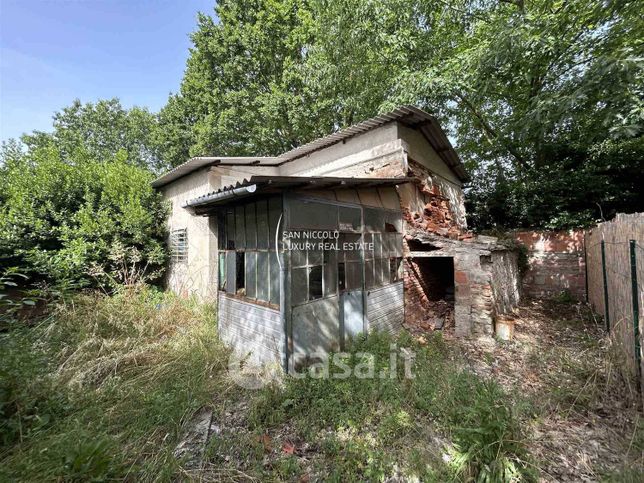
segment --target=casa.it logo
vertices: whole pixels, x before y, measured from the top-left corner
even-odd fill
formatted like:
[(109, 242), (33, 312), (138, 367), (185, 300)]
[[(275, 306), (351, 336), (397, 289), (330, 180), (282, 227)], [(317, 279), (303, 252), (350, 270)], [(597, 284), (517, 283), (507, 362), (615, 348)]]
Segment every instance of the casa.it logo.
[(260, 389), (269, 384), (279, 379), (281, 369), (275, 365), (265, 364), (258, 364), (253, 361), (251, 352), (245, 354), (233, 351), (229, 357), (228, 366), (228, 373), (234, 383), (243, 388), (254, 390)]

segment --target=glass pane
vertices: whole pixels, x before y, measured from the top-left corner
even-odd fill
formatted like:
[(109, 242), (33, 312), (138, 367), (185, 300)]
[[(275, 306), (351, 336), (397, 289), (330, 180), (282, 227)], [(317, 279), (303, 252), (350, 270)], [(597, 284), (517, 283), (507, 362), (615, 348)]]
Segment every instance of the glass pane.
[(367, 232), (364, 236), (364, 256), (365, 260), (372, 260), (374, 257), (374, 250), (375, 246), (374, 245), (373, 234)]
[(361, 249), (360, 247), (361, 235), (357, 234), (341, 234), (341, 244), (340, 249), (344, 250), (345, 256), (346, 261), (359, 261), (361, 258)]
[(376, 284), (379, 286), (386, 285), (389, 281), (389, 263), (387, 258), (376, 259), (376, 265), (375, 269), (376, 273)]
[(367, 289), (373, 288), (375, 285), (374, 265), (375, 265), (373, 260), (365, 261), (365, 285)]
[(257, 269), (257, 299), (264, 301), (269, 301), (269, 252), (258, 252)]
[(256, 208), (257, 230), (257, 249), (267, 249), (269, 245), (269, 236), (268, 213), (268, 208), (266, 200), (257, 201)]
[(225, 213), (219, 212), (217, 215), (217, 241), (219, 250), (226, 250), (226, 235), (225, 231), (226, 219)]
[(374, 254), (374, 258), (381, 258), (382, 256), (382, 234), (378, 233), (374, 233), (373, 236)]
[(395, 244), (395, 233), (383, 233), (382, 236), (382, 256), (385, 257), (393, 256), (393, 248)]
[(236, 252), (232, 251), (228, 251), (226, 254), (226, 292), (230, 294), (234, 294), (236, 290)]
[[(302, 267), (307, 265), (307, 254), (306, 250), (302, 249), (303, 250), (297, 249), (290, 249), (291, 260), (292, 266), (296, 268)], [(293, 247), (298, 247), (303, 246), (303, 241), (293, 238), (292, 237), (291, 242)]]
[(255, 207), (255, 203), (251, 203), (246, 205), (245, 206), (245, 217), (246, 239), (246, 248), (251, 249), (255, 249), (257, 246), (257, 227)]
[(337, 293), (337, 272), (338, 268), (337, 263), (328, 263), (324, 265), (324, 296), (332, 295)]
[(393, 232), (402, 233), (402, 217), (400, 212), (394, 212), (386, 211), (386, 231)]
[[(275, 239), (276, 231), (280, 217), (282, 213), (282, 201), (281, 197), (274, 197), (268, 199), (268, 210), (269, 232), (269, 248), (275, 248)], [(283, 230), (283, 226), (279, 227)]]
[(398, 257), (402, 257), (403, 247), (403, 238), (401, 234), (395, 234), (394, 239), (394, 247), (393, 254)]
[(390, 270), (389, 279), (392, 283), (397, 281), (402, 280), (402, 258), (390, 258), (389, 261), (390, 265), (389, 272)]
[(235, 245), (236, 249), (245, 248), (245, 222), (244, 224), (245, 217), (244, 206), (239, 206), (235, 208)]
[(292, 200), (290, 214), (290, 228), (295, 229), (337, 229), (338, 223), (338, 207), (335, 205), (306, 201)]
[(344, 231), (361, 231), (361, 212), (360, 208), (347, 207), (343, 206), (339, 206), (339, 230)]
[[(323, 261), (323, 252), (319, 250), (309, 250), (308, 253), (308, 265), (322, 265)], [(314, 240), (313, 243), (317, 243)]]
[(304, 268), (291, 269), (291, 305), (297, 305), (307, 301), (308, 296), (307, 281), (307, 269)]
[(346, 290), (358, 290), (362, 289), (362, 270), (361, 266), (359, 262), (347, 262), (345, 266), (346, 276)]
[(232, 209), (227, 212), (225, 216), (226, 222), (226, 226), (225, 230), (226, 234), (226, 250), (235, 250), (235, 223), (234, 212)]
[(270, 275), (270, 302), (279, 306), (280, 302), (280, 271), (277, 259), (277, 255), (275, 251), (270, 251), (272, 252), (268, 252), (269, 259)]
[(245, 268), (246, 272), (245, 276), (246, 278), (245, 283), (246, 291), (245, 295), (250, 298), (256, 298), (256, 289), (257, 279), (256, 274), (257, 256), (256, 252), (245, 252)]
[(309, 300), (313, 300), (321, 298), (323, 293), (322, 288), (322, 266), (318, 265), (310, 268), (309, 271)]
[(364, 208), (364, 217), (365, 231), (370, 232), (381, 232), (385, 231), (385, 215), (384, 211), (380, 209), (370, 208)]
[(218, 258), (218, 290), (225, 290), (226, 284), (226, 252), (220, 252)]

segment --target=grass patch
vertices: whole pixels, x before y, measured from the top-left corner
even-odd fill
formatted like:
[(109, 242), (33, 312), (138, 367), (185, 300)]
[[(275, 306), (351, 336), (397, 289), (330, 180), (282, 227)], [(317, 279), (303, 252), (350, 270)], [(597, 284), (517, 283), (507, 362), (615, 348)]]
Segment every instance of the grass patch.
[[(534, 479), (518, 418), (514, 411), (511, 400), (495, 382), (482, 379), (460, 368), (438, 334), (423, 347), (404, 334), (395, 342), (415, 354), (412, 370), (413, 378), (406, 378), (402, 362), (398, 363), (394, 377), (359, 378), (355, 374), (345, 379), (308, 377), (300, 379), (288, 378), (284, 384), (267, 387), (255, 398), (251, 413), (251, 424), (260, 430), (290, 426), (299, 438), (309, 441), (322, 440), (319, 449), (323, 465), (328, 470), (323, 479), (338, 480), (378, 480), (401, 472), (405, 476), (433, 480), (478, 478), (482, 481), (508, 481), (519, 478)], [(376, 375), (391, 373), (390, 338), (381, 334), (372, 334), (357, 341), (344, 361), (351, 369), (365, 362), (362, 353), (372, 353)], [(431, 439), (428, 427), (434, 427), (445, 437), (444, 444)]]
[(172, 479), (181, 463), (172, 456), (183, 425), (200, 407), (214, 404), (213, 395), (221, 393), (228, 353), (216, 336), (213, 312), (206, 307), (188, 303), (148, 288), (138, 287), (110, 296), (95, 293), (76, 296), (70, 302), (56, 306), (47, 318), (35, 327), (18, 327), (0, 335), (2, 362), (0, 369), (0, 466), (7, 480), (39, 481), (43, 480)]

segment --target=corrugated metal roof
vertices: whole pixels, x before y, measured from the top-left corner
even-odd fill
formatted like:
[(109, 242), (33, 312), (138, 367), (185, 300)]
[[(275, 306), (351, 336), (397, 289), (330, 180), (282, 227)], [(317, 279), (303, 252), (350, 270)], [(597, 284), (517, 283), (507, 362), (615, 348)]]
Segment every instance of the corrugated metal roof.
[(393, 186), (411, 182), (413, 178), (402, 177), (396, 178), (358, 178), (336, 177), (272, 176), (253, 176), (248, 179), (219, 189), (187, 201), (183, 206), (194, 208), (225, 203), (231, 199), (279, 192), (285, 189), (325, 189), (329, 190), (355, 187), (364, 188), (383, 186)]
[(276, 166), (285, 160), (280, 157), (264, 157), (258, 156), (256, 157), (195, 157), (169, 171), (152, 182), (152, 187), (161, 187), (185, 175), (204, 167), (219, 165), (246, 165), (251, 166), (255, 165), (268, 166)]
[(193, 158), (165, 174), (153, 182), (153, 187), (160, 187), (191, 172), (206, 166), (219, 165), (244, 165), (279, 166), (357, 135), (364, 133), (388, 123), (396, 121), (407, 126), (420, 130), (437, 153), (462, 181), (468, 181), (469, 177), (464, 166), (435, 117), (424, 111), (413, 106), (402, 106), (394, 110), (359, 123), (308, 143), (275, 157), (201, 157)]

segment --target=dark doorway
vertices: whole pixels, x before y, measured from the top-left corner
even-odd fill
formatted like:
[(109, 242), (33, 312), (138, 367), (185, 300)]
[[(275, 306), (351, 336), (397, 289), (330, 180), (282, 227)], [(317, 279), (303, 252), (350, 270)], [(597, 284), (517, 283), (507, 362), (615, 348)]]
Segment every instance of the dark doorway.
[(411, 257), (409, 265), (410, 271), (409, 275), (414, 278), (410, 289), (419, 292), (414, 298), (419, 301), (423, 311), (418, 315), (419, 320), (414, 324), (425, 330), (430, 329), (436, 330), (454, 327), (454, 304), (455, 300), (454, 277), (454, 262), (453, 257)]

